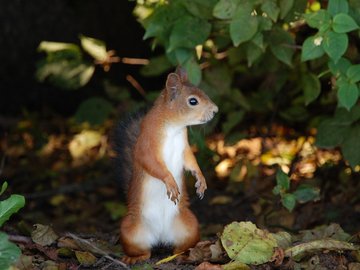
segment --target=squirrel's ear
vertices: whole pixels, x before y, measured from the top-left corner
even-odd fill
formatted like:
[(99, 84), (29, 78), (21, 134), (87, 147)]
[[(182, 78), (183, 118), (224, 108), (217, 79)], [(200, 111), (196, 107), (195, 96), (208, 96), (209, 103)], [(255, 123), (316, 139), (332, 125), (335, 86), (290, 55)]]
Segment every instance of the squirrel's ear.
[(166, 89), (167, 97), (168, 97), (170, 101), (174, 100), (180, 93), (182, 87), (182, 83), (180, 77), (175, 73), (170, 73), (167, 78), (166, 83)]
[(186, 70), (182, 67), (180, 66), (179, 65), (176, 69), (175, 73), (179, 75), (181, 82), (188, 82), (188, 78)]

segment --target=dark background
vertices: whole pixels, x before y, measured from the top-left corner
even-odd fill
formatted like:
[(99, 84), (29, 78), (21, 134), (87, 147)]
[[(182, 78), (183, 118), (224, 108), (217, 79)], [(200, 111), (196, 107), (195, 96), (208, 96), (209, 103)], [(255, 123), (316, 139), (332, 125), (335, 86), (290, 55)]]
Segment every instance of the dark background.
[[(0, 7), (0, 114), (8, 116), (16, 116), (26, 111), (36, 110), (41, 112), (50, 109), (63, 115), (72, 115), (81, 101), (92, 95), (102, 93), (98, 78), (104, 72), (98, 68), (95, 75), (88, 85), (78, 90), (71, 91), (58, 89), (50, 85), (37, 82), (34, 75), (36, 71), (36, 62), (45, 56), (37, 52), (37, 47), (41, 41), (69, 42), (79, 44), (79, 35), (81, 34), (105, 41), (108, 49), (116, 50), (118, 57), (132, 57), (141, 58), (148, 57), (151, 51), (148, 43), (142, 40), (144, 30), (132, 14), (136, 1), (120, 0), (36, 0), (32, 1), (26, 0), (0, 0)], [(117, 64), (112, 66), (111, 71), (105, 75), (118, 85), (130, 86), (125, 79), (126, 74), (138, 74), (139, 66)], [(142, 84), (148, 83), (142, 78), (138, 78)]]

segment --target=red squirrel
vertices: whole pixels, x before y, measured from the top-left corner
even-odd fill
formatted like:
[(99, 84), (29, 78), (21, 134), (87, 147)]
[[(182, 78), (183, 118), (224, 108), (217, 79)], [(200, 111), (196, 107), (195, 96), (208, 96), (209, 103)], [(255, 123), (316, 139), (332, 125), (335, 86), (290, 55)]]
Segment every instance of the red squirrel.
[(132, 264), (151, 258), (151, 248), (159, 244), (171, 244), (174, 248), (174, 254), (180, 253), (195, 245), (200, 239), (198, 220), (190, 209), (183, 173), (184, 169), (190, 171), (196, 179), (196, 191), (201, 200), (207, 187), (206, 182), (188, 142), (187, 126), (203, 124), (211, 120), (219, 109), (204, 92), (189, 82), (186, 72), (181, 68), (177, 68), (176, 72), (168, 75), (164, 89), (156, 100), (153, 106), (144, 117), (139, 116), (126, 124), (127, 130), (122, 131), (125, 137), (131, 137), (131, 142), (118, 150), (118, 155), (124, 155), (118, 161), (123, 161), (122, 168), (126, 169), (129, 180), (127, 190), (127, 202), (128, 210), (126, 215), (122, 220), (120, 228), (120, 239), (125, 255), (123, 261), (128, 264)]

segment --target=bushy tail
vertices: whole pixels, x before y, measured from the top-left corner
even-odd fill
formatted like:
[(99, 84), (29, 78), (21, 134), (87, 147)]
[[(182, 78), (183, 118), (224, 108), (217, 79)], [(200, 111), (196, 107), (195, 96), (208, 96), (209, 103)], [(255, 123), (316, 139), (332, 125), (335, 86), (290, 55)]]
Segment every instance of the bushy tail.
[(116, 155), (114, 160), (115, 174), (116, 179), (122, 186), (125, 191), (127, 191), (130, 181), (132, 177), (133, 167), (133, 150), (138, 137), (140, 132), (140, 125), (145, 114), (145, 111), (140, 111), (129, 116), (118, 124), (115, 129), (113, 139), (113, 143), (115, 150)]

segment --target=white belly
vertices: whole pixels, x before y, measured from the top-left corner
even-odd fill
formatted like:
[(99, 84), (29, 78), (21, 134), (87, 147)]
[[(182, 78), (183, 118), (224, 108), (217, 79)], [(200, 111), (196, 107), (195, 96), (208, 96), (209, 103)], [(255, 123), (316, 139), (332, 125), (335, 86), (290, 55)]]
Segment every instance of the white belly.
[[(153, 245), (160, 243), (168, 243), (170, 244), (174, 242), (174, 230), (173, 221), (178, 213), (178, 205), (176, 205), (168, 198), (165, 185), (161, 180), (149, 176), (144, 186), (144, 189), (142, 213), (143, 223), (148, 229), (147, 239), (146, 240)], [(163, 149), (162, 153), (166, 166), (173, 176), (180, 190), (182, 189), (183, 164), (185, 143), (184, 138), (185, 138), (184, 129), (176, 130), (170, 128), (167, 132), (163, 145)]]

